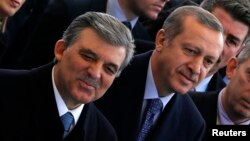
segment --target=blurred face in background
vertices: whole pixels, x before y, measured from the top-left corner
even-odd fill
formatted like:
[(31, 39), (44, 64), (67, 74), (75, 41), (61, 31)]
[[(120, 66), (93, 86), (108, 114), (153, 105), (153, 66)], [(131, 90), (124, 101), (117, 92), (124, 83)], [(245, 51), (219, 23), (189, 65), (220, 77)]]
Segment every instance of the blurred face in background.
[(154, 20), (158, 17), (158, 15), (161, 11), (166, 3), (171, 0), (126, 0), (127, 2), (128, 7), (130, 7), (133, 13), (134, 12), (136, 15), (148, 18)]
[(0, 17), (8, 17), (14, 15), (20, 8), (26, 0), (0, 0)]
[(227, 12), (221, 8), (217, 7), (212, 12), (213, 15), (220, 21), (223, 26), (224, 30), (224, 39), (225, 41), (223, 51), (220, 60), (220, 62), (216, 64), (212, 70), (218, 71), (217, 70), (222, 68), (226, 66), (227, 64), (227, 63), (231, 57), (234, 57), (239, 53), (243, 46), (242, 47), (243, 42), (247, 35), (249, 30), (249, 27), (243, 23), (235, 19)]
[(226, 111), (231, 119), (232, 120), (236, 123), (244, 122), (247, 118), (248, 121), (250, 118), (250, 67), (250, 60), (249, 58), (245, 61), (240, 64), (237, 64), (237, 60), (235, 58), (231, 58), (228, 63), (227, 66), (227, 76), (230, 80), (230, 81), (227, 87), (225, 93), (222, 97), (223, 106)]

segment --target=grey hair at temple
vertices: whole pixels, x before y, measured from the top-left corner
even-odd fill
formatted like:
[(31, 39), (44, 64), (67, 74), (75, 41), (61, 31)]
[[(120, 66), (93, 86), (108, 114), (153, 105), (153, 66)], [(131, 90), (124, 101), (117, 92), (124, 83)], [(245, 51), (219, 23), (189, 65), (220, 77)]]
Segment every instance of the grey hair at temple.
[(167, 18), (164, 22), (163, 26), (162, 28), (166, 30), (166, 37), (168, 41), (169, 41), (173, 40), (176, 36), (180, 34), (184, 31), (183, 22), (186, 18), (187, 17), (194, 17), (200, 24), (204, 25), (213, 30), (219, 32), (223, 33), (223, 27), (219, 21), (214, 15), (207, 11), (197, 6), (182, 6), (173, 11)]
[(250, 42), (247, 42), (246, 44), (237, 57), (238, 65), (249, 59), (250, 59)]

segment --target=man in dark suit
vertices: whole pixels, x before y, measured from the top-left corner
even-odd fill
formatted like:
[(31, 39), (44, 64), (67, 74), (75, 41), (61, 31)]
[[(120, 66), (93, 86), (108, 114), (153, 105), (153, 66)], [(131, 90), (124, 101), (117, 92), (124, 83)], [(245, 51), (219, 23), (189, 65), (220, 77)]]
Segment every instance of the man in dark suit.
[(158, 14), (164, 5), (168, 1), (158, 0), (151, 1), (145, 0), (129, 0), (89, 0), (53, 0), (50, 4), (46, 9), (44, 13), (32, 34), (29, 39), (21, 40), (24, 37), (19, 37), (19, 43), (15, 46), (11, 46), (14, 48), (21, 48), (20, 52), (17, 54), (14, 49), (7, 55), (0, 67), (9, 68), (31, 68), (39, 66), (50, 61), (53, 57), (53, 48), (54, 44), (57, 40), (61, 38), (61, 35), (65, 29), (73, 19), (79, 15), (89, 11), (93, 11), (102, 12), (109, 14), (115, 17), (120, 21), (124, 22), (125, 21), (130, 22), (132, 26), (132, 33), (135, 39), (150, 40), (151, 39), (147, 32), (143, 28), (138, 20), (138, 16), (145, 16), (152, 19), (156, 18)]
[(235, 57), (242, 49), (244, 45), (249, 38), (250, 32), (249, 28), (250, 22), (250, 4), (249, 0), (205, 0), (201, 3), (201, 7), (209, 11), (222, 23), (224, 30), (225, 41), (222, 56), (221, 54), (220, 60), (211, 70), (206, 78), (196, 87), (196, 91), (204, 92), (205, 91), (209, 91), (220, 90), (224, 87), (226, 86), (226, 82), (223, 80), (225, 76), (226, 75), (221, 75), (220, 71), (221, 72), (223, 72), (224, 68), (227, 64), (228, 60), (232, 57)]
[[(236, 58), (234, 57), (230, 59), (227, 65), (226, 74), (230, 81), (227, 86), (223, 89), (218, 91), (197, 93), (193, 92), (190, 94), (197, 107), (201, 113), (205, 120), (208, 126), (207, 129), (208, 137), (211, 137), (211, 130), (216, 127), (213, 125), (246, 125), (250, 125), (250, 88), (249, 90), (250, 82), (250, 71), (249, 73), (250, 65), (250, 44), (248, 44), (240, 53)], [(236, 126), (230, 126), (230, 129), (234, 130)], [(250, 127), (248, 126), (248, 130), (250, 131)], [(240, 128), (243, 129), (245, 128)]]
[(156, 37), (155, 47), (154, 51), (148, 52), (144, 54), (137, 55), (132, 62), (115, 81), (104, 97), (96, 102), (99, 109), (104, 113), (115, 128), (117, 132), (119, 140), (124, 141), (141, 140), (141, 130), (145, 118), (146, 108), (152, 99), (156, 99), (160, 100), (158, 105), (162, 105), (162, 109), (158, 112), (154, 118), (152, 129), (145, 128), (150, 132), (142, 140), (151, 141), (196, 141), (201, 140), (205, 129), (205, 123), (189, 96), (184, 94), (201, 81), (212, 66), (218, 59), (223, 49), (223, 29), (218, 20), (213, 15), (199, 7), (193, 6), (185, 6), (175, 10), (165, 21), (162, 29), (159, 30)]
[[(92, 101), (99, 99), (106, 91), (110, 86), (115, 78), (129, 62), (133, 56), (134, 48), (132, 35), (129, 29), (119, 21), (113, 17), (107, 14), (94, 12), (89, 12), (76, 18), (70, 25), (64, 33), (62, 39), (58, 40), (55, 45), (55, 62), (32, 70), (0, 70), (0, 80), (1, 90), (0, 105), (2, 108), (0, 120), (3, 121), (1, 125), (2, 130), (0, 134), (1, 140), (22, 141), (46, 141), (50, 140), (57, 141), (65, 140), (70, 141), (117, 141), (116, 133), (112, 126), (94, 105)], [(67, 120), (65, 118), (66, 114)]]
[(16, 13), (23, 5), (26, 0), (18, 0), (14, 1), (8, 0), (1, 0), (0, 3), (0, 61), (1, 61), (8, 47), (9, 41), (9, 36), (7, 32), (6, 33), (7, 29), (6, 28), (8, 19), (12, 16), (16, 14)]

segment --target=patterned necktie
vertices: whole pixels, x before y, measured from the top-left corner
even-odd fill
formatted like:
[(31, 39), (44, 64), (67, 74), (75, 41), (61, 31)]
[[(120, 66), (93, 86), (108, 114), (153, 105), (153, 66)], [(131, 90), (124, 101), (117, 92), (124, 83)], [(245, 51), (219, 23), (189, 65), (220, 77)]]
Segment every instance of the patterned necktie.
[(131, 23), (127, 21), (123, 21), (122, 23), (131, 30), (132, 28)]
[(74, 119), (73, 115), (69, 112), (67, 112), (67, 113), (62, 116), (61, 115), (61, 120), (63, 124), (64, 128), (64, 133), (63, 138), (65, 138), (69, 133), (71, 128), (74, 124)]
[(144, 114), (145, 116), (142, 124), (141, 129), (138, 136), (137, 141), (144, 141), (147, 136), (147, 135), (150, 131), (151, 127), (152, 129), (154, 117), (157, 113), (161, 112), (163, 105), (160, 99), (158, 98), (156, 99), (150, 99), (148, 104), (145, 110), (145, 114)]

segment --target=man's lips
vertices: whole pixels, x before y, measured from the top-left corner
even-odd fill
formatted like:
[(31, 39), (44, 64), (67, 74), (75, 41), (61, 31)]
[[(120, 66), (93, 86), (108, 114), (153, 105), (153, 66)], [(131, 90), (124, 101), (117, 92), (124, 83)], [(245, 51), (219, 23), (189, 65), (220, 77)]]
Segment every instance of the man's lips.
[(161, 5), (155, 5), (153, 6), (154, 10), (157, 10), (155, 11), (160, 12), (163, 8), (163, 6)]
[(15, 8), (19, 7), (20, 6), (20, 2), (15, 0), (11, 0), (11, 1), (10, 5)]

